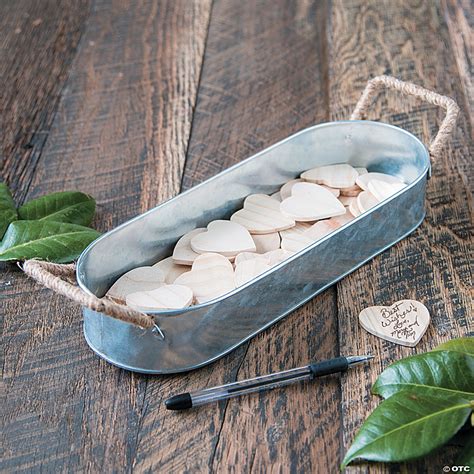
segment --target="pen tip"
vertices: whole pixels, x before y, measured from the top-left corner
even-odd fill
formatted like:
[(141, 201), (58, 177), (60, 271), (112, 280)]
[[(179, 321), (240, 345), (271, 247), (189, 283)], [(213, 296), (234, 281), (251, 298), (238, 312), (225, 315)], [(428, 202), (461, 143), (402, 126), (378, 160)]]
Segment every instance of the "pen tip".
[(374, 356), (370, 354), (369, 355), (353, 356), (346, 357), (346, 358), (350, 366), (361, 364), (370, 360), (374, 358)]
[(169, 410), (182, 410), (192, 408), (192, 399), (189, 393), (185, 393), (177, 395), (170, 398), (165, 401), (165, 407)]

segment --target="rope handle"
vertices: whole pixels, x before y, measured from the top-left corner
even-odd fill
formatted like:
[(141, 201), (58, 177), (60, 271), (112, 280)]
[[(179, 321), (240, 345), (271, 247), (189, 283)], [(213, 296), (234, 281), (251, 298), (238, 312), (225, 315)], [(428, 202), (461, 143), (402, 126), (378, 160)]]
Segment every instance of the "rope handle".
[(44, 261), (34, 260), (26, 260), (21, 268), (29, 276), (44, 286), (72, 300), (81, 305), (89, 308), (95, 311), (106, 314), (122, 321), (136, 325), (144, 329), (157, 328), (152, 316), (142, 313), (122, 304), (119, 304), (105, 298), (98, 298), (85, 292), (74, 284), (75, 280), (75, 264), (57, 264)]
[(453, 99), (409, 82), (402, 81), (391, 76), (381, 75), (369, 80), (351, 116), (350, 120), (363, 120), (366, 116), (369, 107), (375, 95), (383, 89), (391, 89), (399, 91), (403, 94), (413, 96), (429, 103), (440, 107), (446, 110), (446, 115), (434, 139), (430, 144), (428, 148), (431, 156), (433, 160), (440, 156), (441, 152), (454, 130), (457, 117), (459, 113), (459, 107)]

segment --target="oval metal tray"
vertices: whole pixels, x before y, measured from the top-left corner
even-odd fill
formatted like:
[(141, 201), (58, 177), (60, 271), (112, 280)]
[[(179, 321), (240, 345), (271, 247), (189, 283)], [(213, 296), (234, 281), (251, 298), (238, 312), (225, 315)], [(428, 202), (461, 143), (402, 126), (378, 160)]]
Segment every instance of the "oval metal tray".
[(180, 372), (198, 368), (219, 358), (288, 314), (414, 230), (423, 221), (426, 180), (430, 170), (429, 154), (425, 147), (415, 136), (400, 128), (379, 122), (363, 121), (341, 121), (321, 124), (304, 130), (264, 150), (182, 194), (131, 220), (102, 236), (85, 250), (77, 264), (77, 282), (83, 290), (101, 297), (118, 277), (134, 267), (152, 264), (170, 255), (174, 245), (180, 236), (197, 227), (204, 227), (212, 220), (229, 218), (232, 213), (241, 207), (245, 197), (253, 193), (270, 194), (277, 191), (282, 184), (313, 167), (336, 163), (347, 163), (400, 177), (408, 186), (387, 200), (245, 285), (215, 300), (181, 310), (153, 313), (164, 337), (152, 330), (144, 330), (84, 307), (84, 334), (89, 345), (99, 355), (115, 365), (133, 371), (159, 374)]

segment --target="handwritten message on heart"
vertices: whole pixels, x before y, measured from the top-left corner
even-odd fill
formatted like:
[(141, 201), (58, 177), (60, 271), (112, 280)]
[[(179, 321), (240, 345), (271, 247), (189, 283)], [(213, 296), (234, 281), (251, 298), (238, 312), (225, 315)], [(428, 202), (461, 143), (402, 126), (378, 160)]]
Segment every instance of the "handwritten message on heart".
[(402, 345), (412, 347), (416, 346), (426, 331), (430, 321), (430, 315), (428, 309), (420, 302), (413, 300), (401, 300), (388, 307), (384, 306), (375, 306), (364, 309), (359, 315), (359, 321), (363, 328), (372, 334), (383, 339)]

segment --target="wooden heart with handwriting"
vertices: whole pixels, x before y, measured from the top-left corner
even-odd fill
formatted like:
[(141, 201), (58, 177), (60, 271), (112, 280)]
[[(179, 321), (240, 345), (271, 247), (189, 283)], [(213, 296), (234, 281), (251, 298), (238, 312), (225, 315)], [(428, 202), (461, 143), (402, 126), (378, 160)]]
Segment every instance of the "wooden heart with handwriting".
[(238, 253), (245, 252), (254, 252), (256, 248), (255, 244), (250, 234), (247, 229), (238, 223), (225, 220), (217, 220), (209, 223), (207, 227), (207, 231), (199, 234), (192, 238), (190, 242), (191, 247), (195, 252), (200, 254), (207, 253), (217, 253), (229, 257), (235, 257)]
[(282, 213), (280, 209), (280, 202), (270, 196), (262, 194), (254, 194), (249, 196), (245, 199), (243, 208), (235, 213), (231, 217), (231, 221), (239, 224), (245, 227), (251, 234), (264, 234), (273, 233), (293, 227), (295, 224), (294, 220)]
[(294, 184), (292, 188), (292, 196), (283, 200), (280, 204), (280, 208), (284, 214), (288, 215), (296, 221), (301, 222), (314, 221), (344, 214), (346, 211), (342, 203), (329, 191), (320, 185), (302, 182)]
[(359, 321), (363, 328), (372, 334), (388, 341), (405, 346), (413, 347), (417, 345), (419, 341), (426, 331), (430, 322), (430, 315), (428, 309), (420, 302), (413, 300), (401, 300), (390, 306), (374, 306), (366, 308), (359, 313)]
[(174, 283), (176, 285), (185, 285), (191, 289), (198, 303), (203, 303), (227, 293), (235, 288), (234, 271), (232, 265), (227, 258), (219, 254), (213, 253), (199, 255), (193, 263), (191, 271), (184, 273), (177, 278)]

